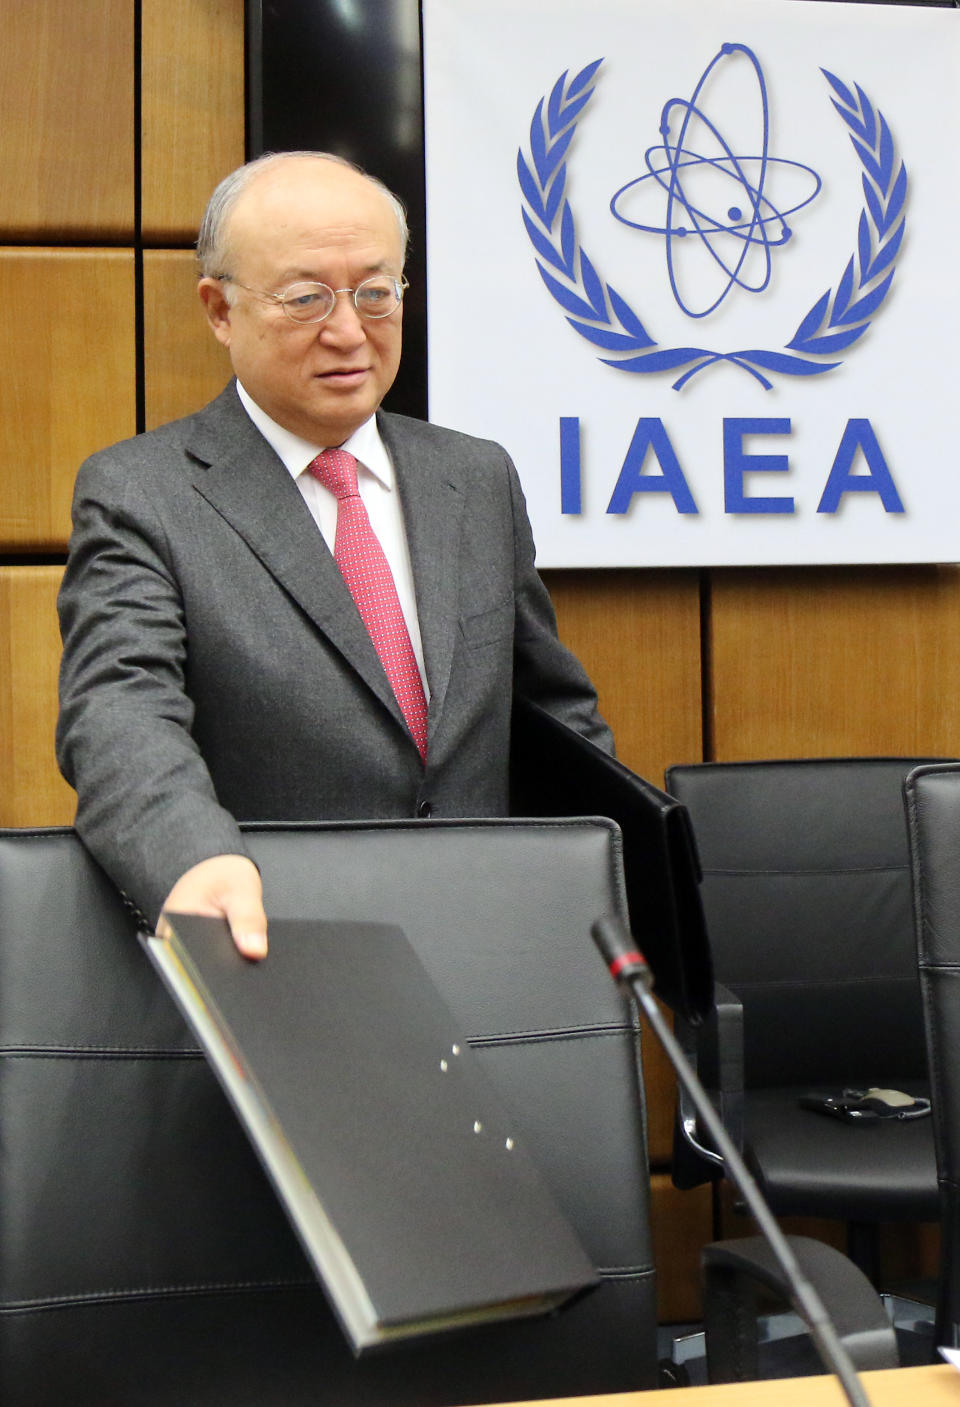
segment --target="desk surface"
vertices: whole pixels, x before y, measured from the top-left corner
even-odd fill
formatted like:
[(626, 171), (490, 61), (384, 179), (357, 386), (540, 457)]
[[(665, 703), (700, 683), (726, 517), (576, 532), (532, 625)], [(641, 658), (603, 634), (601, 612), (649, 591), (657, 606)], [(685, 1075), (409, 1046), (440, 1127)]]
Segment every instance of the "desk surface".
[[(810, 1377), (684, 1388), (512, 1404), (504, 1407), (769, 1407), (773, 1402), (778, 1407), (842, 1407), (846, 1398), (836, 1380), (826, 1376)], [(873, 1407), (960, 1407), (960, 1373), (949, 1364), (862, 1373), (861, 1379)]]

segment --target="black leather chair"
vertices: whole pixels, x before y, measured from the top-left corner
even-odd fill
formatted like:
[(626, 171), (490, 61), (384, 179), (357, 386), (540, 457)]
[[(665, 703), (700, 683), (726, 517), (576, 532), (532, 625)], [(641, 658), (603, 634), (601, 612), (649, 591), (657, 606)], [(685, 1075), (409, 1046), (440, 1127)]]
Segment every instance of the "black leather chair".
[(940, 1200), (941, 1244), (936, 1325), (936, 1343), (960, 1348), (960, 763), (920, 767), (907, 778), (905, 792), (911, 855), (917, 954), (933, 1092), (933, 1113)]
[(648, 1220), (648, 1179), (637, 1039), (631, 1017), (589, 937), (591, 923), (603, 912), (626, 915), (618, 830), (603, 820), (247, 827), (265, 881), (268, 909), (280, 916), (366, 917), (401, 923), (480, 1056), (603, 1276), (600, 1288), (551, 1317), (469, 1331), (354, 1359), (214, 1078), (136, 940), (136, 928), (108, 882), (70, 830), (0, 831), (0, 1399), (6, 1407), (263, 1407), (264, 1403), (423, 1406), (649, 1388), (656, 1382), (656, 1306)]
[[(839, 759), (706, 764), (670, 767), (665, 786), (689, 809), (703, 870), (702, 895), (717, 981), (717, 1013), (699, 1037), (687, 1034), (724, 1116), (775, 1215), (820, 1216), (847, 1222), (851, 1256), (874, 1277), (876, 1224), (893, 1220), (934, 1221), (939, 1215), (931, 1119), (889, 1120), (858, 1127), (800, 1107), (799, 1098), (809, 1092), (839, 1093), (845, 1087), (892, 1087), (919, 1096), (929, 1092), (910, 912), (910, 875), (901, 797), (902, 780), (916, 763), (906, 759)], [(698, 1134), (694, 1115), (681, 1103), (673, 1178), (682, 1187), (723, 1176)]]

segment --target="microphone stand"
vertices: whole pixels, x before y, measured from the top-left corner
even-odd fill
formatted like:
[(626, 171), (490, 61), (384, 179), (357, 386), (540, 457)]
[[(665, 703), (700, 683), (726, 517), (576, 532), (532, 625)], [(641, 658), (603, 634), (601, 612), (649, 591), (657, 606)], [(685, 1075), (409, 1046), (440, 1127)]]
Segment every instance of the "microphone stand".
[(730, 1138), (708, 1096), (652, 996), (652, 975), (643, 955), (637, 949), (621, 921), (612, 918), (600, 918), (592, 927), (592, 936), (615, 980), (625, 987), (645, 1015), (723, 1160), (727, 1174), (731, 1177), (771, 1249), (791, 1289), (794, 1308), (807, 1324), (824, 1366), (837, 1377), (851, 1407), (870, 1407), (870, 1402), (850, 1358), (833, 1325), (818, 1293), (803, 1273), (789, 1243), (769, 1209), (740, 1154)]

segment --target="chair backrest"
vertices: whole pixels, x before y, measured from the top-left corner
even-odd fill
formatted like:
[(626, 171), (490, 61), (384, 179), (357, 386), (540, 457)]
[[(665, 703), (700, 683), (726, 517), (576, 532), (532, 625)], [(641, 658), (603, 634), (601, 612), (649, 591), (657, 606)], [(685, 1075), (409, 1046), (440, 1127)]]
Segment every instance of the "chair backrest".
[(689, 818), (683, 806), (533, 702), (516, 696), (512, 712), (510, 774), (512, 815), (524, 817), (597, 815), (613, 819), (620, 828), (623, 844), (626, 896), (632, 932), (654, 975), (656, 995), (675, 1013), (697, 1024), (713, 1007), (713, 980), (710, 951), (699, 890), (700, 874)]
[(744, 1005), (744, 1079), (747, 1087), (863, 1081), (870, 1084), (926, 1075), (926, 1060), (912, 937), (909, 866), (901, 797), (903, 780), (920, 759), (837, 759), (704, 764), (670, 767), (665, 786), (689, 808), (703, 870), (702, 895), (717, 980), (734, 990)]
[(649, 1387), (655, 1382), (655, 1296), (648, 1219), (648, 1175), (636, 1030), (590, 939), (590, 923), (604, 911), (626, 917), (618, 830), (602, 820), (247, 826), (249, 845), (264, 874), (268, 911), (284, 917), (355, 917), (400, 923), (466, 1032), (604, 1278), (599, 1288), (554, 1316), (452, 1335), (355, 1360), (346, 1346), (263, 1174), (205, 1062), (142, 951), (118, 895), (70, 830), (0, 831), (0, 1398), (6, 1407), (246, 1404), (449, 1404)]
[(911, 859), (917, 957), (929, 1056), (935, 1141), (941, 1208), (941, 1262), (936, 1343), (960, 1348), (960, 763), (920, 767), (907, 778), (905, 792)]

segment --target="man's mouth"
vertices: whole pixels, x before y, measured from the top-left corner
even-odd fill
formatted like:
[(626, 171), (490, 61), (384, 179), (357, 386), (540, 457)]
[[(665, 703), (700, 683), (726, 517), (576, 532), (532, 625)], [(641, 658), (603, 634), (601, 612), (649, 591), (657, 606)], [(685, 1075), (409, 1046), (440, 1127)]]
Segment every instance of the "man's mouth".
[(334, 383), (340, 382), (347, 383), (360, 379), (365, 376), (368, 370), (366, 366), (349, 368), (336, 368), (326, 372), (318, 373), (319, 378)]

